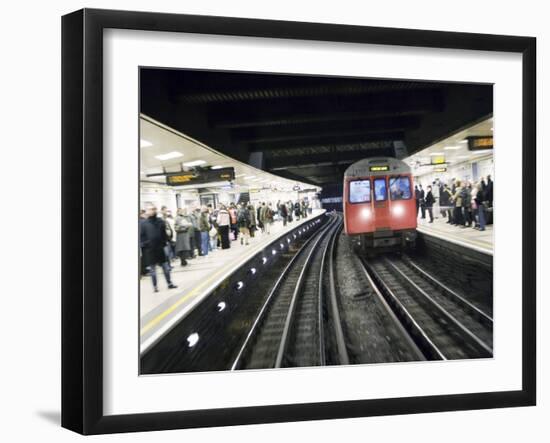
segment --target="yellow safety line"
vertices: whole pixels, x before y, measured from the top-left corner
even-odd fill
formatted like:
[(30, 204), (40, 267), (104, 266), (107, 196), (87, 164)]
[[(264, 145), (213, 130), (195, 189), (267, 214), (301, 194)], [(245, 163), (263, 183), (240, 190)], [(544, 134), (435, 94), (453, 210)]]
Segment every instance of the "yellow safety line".
[(209, 278), (194, 288), (188, 293), (181, 298), (171, 306), (151, 320), (142, 328), (140, 332), (140, 336), (142, 336), (172, 312), (183, 303), (193, 296), (206, 285), (207, 285), (213, 280), (221, 273), (234, 263), (230, 262), (216, 272)]

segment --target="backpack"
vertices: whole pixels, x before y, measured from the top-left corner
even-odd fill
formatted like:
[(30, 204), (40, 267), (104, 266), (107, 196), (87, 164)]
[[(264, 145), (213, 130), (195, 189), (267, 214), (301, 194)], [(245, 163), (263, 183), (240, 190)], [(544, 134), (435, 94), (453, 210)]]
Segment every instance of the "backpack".
[(462, 206), (464, 207), (468, 206), (471, 202), (470, 201), (470, 195), (468, 192), (467, 188), (464, 187), (461, 191), (460, 193), (460, 197), (462, 201)]

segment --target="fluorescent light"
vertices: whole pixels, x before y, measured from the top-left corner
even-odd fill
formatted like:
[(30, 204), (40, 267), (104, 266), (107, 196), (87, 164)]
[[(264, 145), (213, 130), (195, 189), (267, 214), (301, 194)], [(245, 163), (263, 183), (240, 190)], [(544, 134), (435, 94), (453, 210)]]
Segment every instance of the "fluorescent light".
[(459, 141), (459, 143), (468, 143), (468, 140), (466, 139), (462, 139), (464, 140)]
[(181, 157), (184, 155), (182, 153), (175, 151), (173, 151), (168, 153), (155, 156), (155, 158), (159, 160), (164, 161)]
[(140, 139), (140, 148), (142, 148), (149, 147), (153, 145), (152, 143), (144, 139)]
[(213, 166), (209, 169), (215, 170), (223, 168), (223, 166), (219, 165), (215, 165), (217, 166)]
[(435, 152), (428, 154), (432, 156), (439, 155), (443, 155), (443, 153), (441, 152)]
[(206, 164), (206, 161), (202, 160), (194, 160), (196, 161), (186, 162), (188, 163), (183, 163), (183, 166), (190, 167), (198, 166), (201, 165)]
[(459, 146), (447, 146), (443, 148), (445, 149), (443, 150), (457, 150), (462, 148)]
[(250, 180), (256, 177), (257, 176), (253, 176), (254, 175), (250, 176), (245, 176), (244, 179), (246, 180)]

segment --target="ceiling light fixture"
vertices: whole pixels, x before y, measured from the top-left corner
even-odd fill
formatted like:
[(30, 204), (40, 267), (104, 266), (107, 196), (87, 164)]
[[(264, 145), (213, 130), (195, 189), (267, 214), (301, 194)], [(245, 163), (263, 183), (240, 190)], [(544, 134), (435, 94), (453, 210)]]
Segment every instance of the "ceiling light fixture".
[(140, 148), (144, 148), (149, 147), (153, 145), (152, 143), (144, 139), (140, 139)]
[(215, 170), (223, 168), (223, 166), (219, 165), (215, 165), (217, 166), (213, 166), (209, 169)]
[(169, 160), (181, 157), (184, 155), (182, 153), (175, 151), (173, 151), (168, 153), (155, 156), (156, 159), (163, 161)]
[(183, 162), (183, 166), (190, 167), (198, 166), (201, 165), (206, 164), (206, 161), (202, 160), (194, 160), (196, 161), (192, 161), (184, 163)]

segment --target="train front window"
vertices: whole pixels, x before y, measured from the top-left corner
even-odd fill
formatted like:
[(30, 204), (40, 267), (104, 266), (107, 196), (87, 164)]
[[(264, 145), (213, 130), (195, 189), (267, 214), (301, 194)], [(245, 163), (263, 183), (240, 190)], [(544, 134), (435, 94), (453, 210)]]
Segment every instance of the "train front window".
[(412, 197), (411, 187), (409, 178), (407, 176), (389, 177), (389, 182), (390, 194), (391, 200), (406, 200)]
[(382, 201), (386, 200), (387, 196), (386, 183), (386, 179), (384, 178), (378, 178), (374, 180), (374, 191), (375, 201)]
[(350, 203), (361, 203), (370, 202), (371, 198), (371, 191), (370, 180), (357, 180), (349, 182), (349, 199)]

